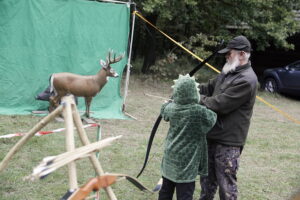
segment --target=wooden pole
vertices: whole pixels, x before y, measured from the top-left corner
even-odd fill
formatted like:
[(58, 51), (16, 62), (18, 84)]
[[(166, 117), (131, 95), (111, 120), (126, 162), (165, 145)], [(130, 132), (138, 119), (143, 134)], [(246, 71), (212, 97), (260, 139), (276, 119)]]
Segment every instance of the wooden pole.
[[(101, 127), (102, 126), (98, 125), (97, 130), (97, 141), (98, 141), (102, 138), (101, 131)], [(100, 191), (99, 190), (93, 193), (95, 193), (96, 194), (94, 200), (100, 200)], [(96, 154), (96, 157), (98, 161), (99, 159), (100, 154), (99, 150)], [(95, 176), (97, 176), (97, 173), (95, 173)]]
[[(70, 152), (75, 150), (74, 131), (74, 126), (73, 121), (71, 104), (74, 105), (74, 97), (72, 96), (66, 96), (62, 98), (62, 103), (64, 106), (63, 114), (66, 128), (65, 137), (66, 151)], [(76, 166), (75, 162), (70, 162), (68, 165), (69, 188), (70, 191), (73, 191), (77, 189), (78, 188), (77, 175), (76, 170)]]
[(10, 149), (10, 150), (0, 164), (0, 172), (4, 170), (7, 166), (10, 159), (11, 160), (13, 155), (17, 153), (21, 148), (30, 138), (34, 136), (34, 134), (40, 130), (45, 126), (58, 115), (62, 112), (63, 108), (62, 106), (59, 106), (51, 113), (44, 118), (39, 122), (27, 133), (15, 144), (13, 148)]
[[(74, 122), (78, 132), (80, 139), (84, 146), (90, 144), (90, 142), (85, 131), (78, 111), (76, 105), (72, 105), (73, 111), (73, 116)], [(96, 153), (93, 153), (90, 158), (90, 160), (98, 176), (104, 175), (104, 171), (100, 163), (95, 154)], [(111, 187), (110, 186), (105, 188), (104, 188), (110, 200), (117, 200), (117, 198), (114, 193)]]

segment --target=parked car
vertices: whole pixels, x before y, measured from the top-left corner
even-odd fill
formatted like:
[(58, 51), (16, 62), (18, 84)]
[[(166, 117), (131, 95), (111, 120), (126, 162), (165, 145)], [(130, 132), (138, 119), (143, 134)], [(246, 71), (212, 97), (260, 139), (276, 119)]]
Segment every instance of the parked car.
[(266, 69), (263, 74), (263, 86), (265, 90), (269, 92), (276, 93), (276, 92), (295, 96), (300, 96), (300, 60), (297, 61), (292, 63), (286, 66), (270, 69)]

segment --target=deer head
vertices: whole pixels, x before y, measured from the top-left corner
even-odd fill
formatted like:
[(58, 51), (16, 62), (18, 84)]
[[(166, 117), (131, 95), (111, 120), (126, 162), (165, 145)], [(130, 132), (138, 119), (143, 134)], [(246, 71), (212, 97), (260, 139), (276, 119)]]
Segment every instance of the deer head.
[(121, 54), (120, 56), (116, 57), (116, 54), (113, 55), (113, 59), (112, 60), (111, 55), (114, 53), (112, 52), (114, 51), (110, 50), (106, 59), (106, 61), (102, 60), (101, 58), (100, 63), (100, 64), (105, 71), (107, 72), (107, 76), (114, 77), (118, 77), (118, 75), (115, 71), (110, 65), (118, 62), (124, 57), (125, 53)]

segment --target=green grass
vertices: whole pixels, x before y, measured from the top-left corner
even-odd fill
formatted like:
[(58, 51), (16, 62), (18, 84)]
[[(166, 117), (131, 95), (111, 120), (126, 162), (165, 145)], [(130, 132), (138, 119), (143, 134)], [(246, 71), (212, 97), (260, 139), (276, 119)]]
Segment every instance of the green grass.
[[(263, 200), (267, 199), (278, 200), (288, 199), (300, 189), (300, 125), (288, 120), (262, 103), (257, 101), (255, 105), (254, 112), (246, 146), (241, 157), (241, 165), (238, 173), (239, 199), (246, 200)], [(159, 114), (162, 99), (146, 96), (145, 93), (168, 98), (171, 94), (171, 82), (159, 82), (144, 78), (142, 80), (133, 75), (130, 80), (128, 95), (126, 102), (126, 111), (138, 120), (98, 120), (102, 127), (102, 138), (119, 135), (124, 135), (121, 139), (100, 152), (100, 159), (102, 166), (106, 172), (123, 173), (136, 176), (142, 166), (149, 135), (155, 121)], [(13, 158), (6, 169), (0, 173), (0, 200), (22, 200), (59, 199), (68, 189), (67, 167), (62, 167), (44, 179), (32, 182), (24, 179), (44, 157), (59, 154), (65, 151), (64, 133), (57, 133), (39, 137), (33, 137)], [(163, 142), (168, 129), (168, 124), (162, 121), (153, 144), (149, 163), (144, 173), (139, 179), (143, 184), (150, 188), (154, 187), (160, 176), (160, 164), (162, 156)], [(34, 116), (2, 116), (0, 118), (0, 135), (18, 132), (26, 132), (43, 118)], [(123, 200), (152, 200), (157, 199), (157, 194), (146, 194), (139, 191), (127, 181), (120, 181), (112, 186), (117, 198)], [(271, 95), (260, 92), (259, 95), (299, 120), (300, 116), (300, 101), (291, 99), (277, 95)], [(76, 162), (79, 186), (84, 184), (89, 178), (93, 177), (95, 173), (88, 159), (83, 159)], [(13, 138), (9, 139), (0, 139), (0, 161), (6, 154), (20, 138)], [(45, 131), (63, 127), (64, 123), (53, 121), (46, 126)], [(96, 141), (96, 128), (86, 129), (91, 141)], [(194, 199), (198, 199), (200, 192), (199, 179), (198, 177)], [(101, 191), (101, 200), (108, 199), (104, 191)], [(81, 145), (76, 135), (76, 147)]]

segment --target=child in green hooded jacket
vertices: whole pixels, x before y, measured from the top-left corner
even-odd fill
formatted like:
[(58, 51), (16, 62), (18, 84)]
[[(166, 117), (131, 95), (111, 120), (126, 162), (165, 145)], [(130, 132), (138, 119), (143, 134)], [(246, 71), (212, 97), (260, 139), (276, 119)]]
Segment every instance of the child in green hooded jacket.
[(197, 175), (207, 175), (207, 159), (207, 149), (206, 134), (214, 125), (216, 121), (216, 115), (214, 112), (199, 104), (200, 100), (198, 85), (193, 77), (179, 75), (179, 79), (174, 81), (175, 85), (173, 87), (173, 102), (168, 102), (162, 105), (161, 114), (164, 120), (170, 122), (170, 127), (165, 142), (164, 156), (163, 157), (161, 167), (163, 182), (162, 187), (159, 193), (159, 200), (172, 200), (173, 194), (176, 188), (177, 200), (192, 200), (195, 187), (195, 180)]

